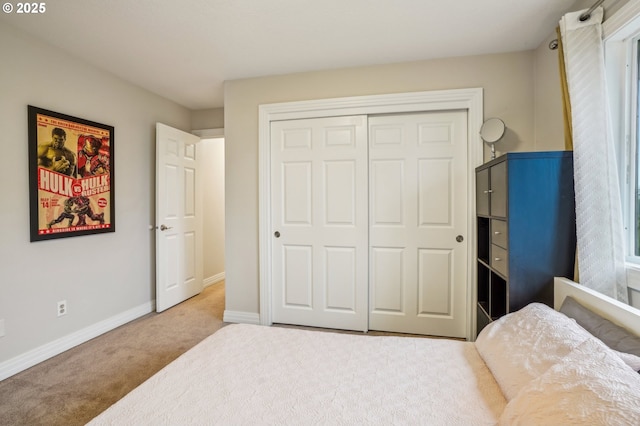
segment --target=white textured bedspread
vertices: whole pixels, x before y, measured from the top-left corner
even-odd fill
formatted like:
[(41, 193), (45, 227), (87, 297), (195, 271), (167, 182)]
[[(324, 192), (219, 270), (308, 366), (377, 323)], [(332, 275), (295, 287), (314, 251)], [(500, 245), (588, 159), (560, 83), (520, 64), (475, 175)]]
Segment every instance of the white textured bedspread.
[(500, 389), (472, 343), (440, 339), (355, 335), (250, 325), (235, 324), (224, 327), (173, 362), (93, 420), (90, 425), (122, 425), (297, 424), (368, 424), (483, 425), (496, 424), (506, 404)]

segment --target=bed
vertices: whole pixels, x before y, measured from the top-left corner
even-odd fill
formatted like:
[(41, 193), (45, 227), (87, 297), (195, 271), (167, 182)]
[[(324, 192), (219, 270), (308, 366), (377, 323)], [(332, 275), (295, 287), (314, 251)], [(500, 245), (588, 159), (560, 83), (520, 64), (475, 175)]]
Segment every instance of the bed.
[[(415, 424), (444, 425), (577, 424), (640, 425), (640, 336), (640, 312), (564, 279), (556, 279), (556, 310), (536, 302), (493, 322), (483, 329), (475, 342), (425, 338), (355, 335), (243, 324), (232, 324), (224, 327), (177, 359), (90, 422), (89, 425), (286, 424)], [(602, 339), (603, 334), (613, 336), (606, 344)], [(577, 316), (571, 318), (560, 311)]]

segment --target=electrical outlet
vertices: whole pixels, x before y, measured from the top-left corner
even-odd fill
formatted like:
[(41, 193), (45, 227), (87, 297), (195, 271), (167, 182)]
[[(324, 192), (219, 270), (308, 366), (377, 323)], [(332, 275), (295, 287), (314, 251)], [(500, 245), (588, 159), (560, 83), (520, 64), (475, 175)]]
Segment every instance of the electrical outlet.
[(67, 304), (66, 300), (62, 300), (57, 303), (57, 316), (59, 317), (67, 314)]
[(0, 319), (0, 337), (3, 337), (5, 334), (5, 321), (4, 319)]

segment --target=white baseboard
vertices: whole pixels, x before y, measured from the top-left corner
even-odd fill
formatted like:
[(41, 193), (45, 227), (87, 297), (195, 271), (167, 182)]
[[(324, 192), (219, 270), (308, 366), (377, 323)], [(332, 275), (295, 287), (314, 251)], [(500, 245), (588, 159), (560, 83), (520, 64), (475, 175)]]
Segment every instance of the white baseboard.
[(155, 300), (153, 300), (126, 311), (73, 333), (36, 348), (6, 361), (0, 363), (0, 381), (5, 379), (72, 348), (151, 312), (155, 311)]
[(223, 270), (223, 272), (207, 278), (203, 280), (203, 282), (204, 288), (222, 281), (225, 279), (225, 273)]
[(223, 320), (224, 322), (235, 323), (251, 324), (260, 325), (260, 317), (258, 313), (254, 313), (224, 310)]

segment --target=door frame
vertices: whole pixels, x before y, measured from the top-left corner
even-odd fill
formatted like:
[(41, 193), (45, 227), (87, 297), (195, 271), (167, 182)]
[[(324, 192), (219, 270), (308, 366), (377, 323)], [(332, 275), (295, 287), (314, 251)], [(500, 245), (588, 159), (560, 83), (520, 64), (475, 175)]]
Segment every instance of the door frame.
[[(483, 162), (483, 143), (480, 137), (480, 130), (483, 120), (483, 88), (457, 89), (337, 98), (267, 104), (259, 105), (259, 236), (259, 269), (260, 325), (272, 325), (271, 296), (272, 292), (271, 213), (271, 192), (270, 125), (272, 121), (352, 115), (365, 115), (437, 111), (466, 110), (468, 122), (467, 134), (468, 152), (467, 165), (468, 169), (467, 188), (468, 209), (467, 224), (469, 242), (467, 255), (469, 266), (476, 255), (475, 192), (475, 168)], [(467, 324), (467, 340), (472, 340), (475, 327), (475, 281), (477, 272), (475, 268), (467, 267), (467, 309), (469, 313)]]

